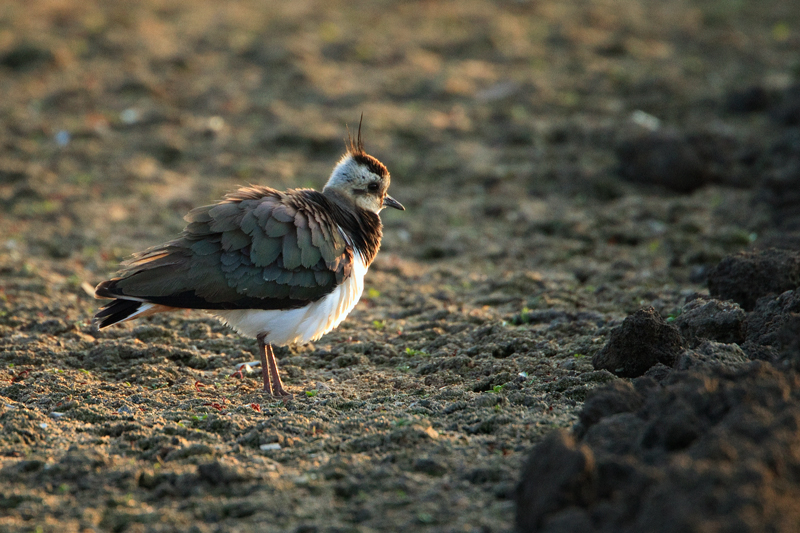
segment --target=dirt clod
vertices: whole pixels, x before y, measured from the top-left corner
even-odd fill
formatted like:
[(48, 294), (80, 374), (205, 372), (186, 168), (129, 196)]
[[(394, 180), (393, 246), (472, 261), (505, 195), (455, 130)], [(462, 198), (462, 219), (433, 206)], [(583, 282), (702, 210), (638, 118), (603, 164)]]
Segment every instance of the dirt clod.
[(775, 298), (762, 298), (754, 310), (748, 317), (746, 323), (747, 338), (742, 347), (752, 359), (760, 359), (770, 361), (782, 360), (797, 367), (800, 363), (800, 353), (797, 341), (800, 331), (797, 327), (797, 322), (800, 315), (800, 291), (795, 290), (786, 292)]
[(741, 252), (724, 258), (709, 274), (708, 282), (709, 292), (716, 298), (735, 301), (747, 311), (753, 310), (759, 298), (769, 295), (775, 295), (800, 287), (800, 252), (780, 249), (769, 249), (761, 251)]
[(684, 351), (680, 356), (674, 368), (681, 370), (685, 370), (702, 366), (724, 366), (730, 368), (749, 362), (750, 360), (746, 354), (738, 344), (732, 343), (722, 343), (706, 340), (693, 349)]
[(708, 131), (702, 131), (685, 134), (674, 131), (657, 130), (625, 141), (618, 146), (616, 151), (620, 164), (620, 173), (623, 178), (634, 183), (659, 186), (681, 193), (689, 193), (710, 183), (725, 183), (736, 186), (748, 186), (752, 184), (752, 173), (746, 171), (754, 159), (745, 155), (749, 149), (739, 145), (736, 139)]
[[(582, 441), (565, 434), (552, 434), (532, 452), (520, 482), (517, 522), (518, 531), (565, 532), (564, 524), (579, 524), (593, 532), (644, 531), (678, 532), (722, 525), (727, 529), (791, 531), (800, 518), (794, 501), (798, 494), (791, 472), (800, 465), (795, 457), (775, 453), (795, 439), (800, 413), (795, 405), (800, 396), (799, 382), (794, 374), (786, 375), (760, 362), (735, 370), (691, 375), (646, 391), (640, 404), (631, 404), (631, 412), (609, 414), (594, 424)], [(605, 394), (618, 397), (616, 389), (597, 392), (596, 402)], [(559, 473), (547, 471), (559, 464)]]
[(618, 380), (598, 388), (588, 394), (579, 418), (580, 425), (579, 434), (584, 433), (601, 419), (618, 413), (635, 412), (642, 403), (642, 398), (640, 393), (636, 391), (632, 384), (626, 381)]
[(667, 323), (653, 307), (640, 310), (625, 319), (622, 325), (612, 330), (607, 344), (592, 357), (592, 364), (597, 369), (605, 369), (616, 375), (626, 377), (635, 377), (643, 375), (649, 368), (658, 363), (668, 366), (674, 366), (682, 347), (682, 339), (677, 327)]
[(724, 343), (737, 343), (741, 344), (744, 340), (745, 331), (744, 324), (747, 315), (738, 304), (712, 299), (697, 298), (689, 302), (683, 307), (679, 316), (675, 319), (675, 323), (684, 339), (690, 344), (694, 345), (706, 340), (711, 340)]
[(593, 454), (589, 447), (578, 442), (566, 431), (555, 431), (546, 437), (532, 452), (528, 461), (523, 468), (520, 482), (516, 489), (517, 510), (516, 521), (517, 531), (524, 532), (541, 531), (549, 516), (567, 507), (583, 507), (589, 505), (595, 497), (596, 464)]

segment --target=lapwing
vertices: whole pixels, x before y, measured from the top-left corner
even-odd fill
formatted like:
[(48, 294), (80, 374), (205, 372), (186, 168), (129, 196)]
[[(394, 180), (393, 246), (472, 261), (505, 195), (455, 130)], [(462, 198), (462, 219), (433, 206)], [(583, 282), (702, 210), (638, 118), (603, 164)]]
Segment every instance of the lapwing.
[(123, 263), (117, 277), (99, 284), (95, 290), (96, 297), (115, 299), (96, 312), (95, 321), (100, 328), (157, 313), (188, 309), (206, 310), (243, 335), (257, 338), (261, 361), (264, 391), (275, 396), (290, 396), (282, 384), (272, 345), (302, 344), (316, 340), (339, 325), (355, 306), (363, 291), (365, 274), (380, 248), (382, 236), (381, 210), (387, 207), (404, 210), (403, 205), (387, 194), (391, 175), (382, 163), (364, 151), (360, 123), (356, 141), (349, 137), (346, 154), (338, 161), (321, 193), (308, 188), (280, 191), (264, 186), (249, 186), (228, 194), (219, 203), (195, 208), (184, 217), (188, 224), (178, 238), (136, 254)]

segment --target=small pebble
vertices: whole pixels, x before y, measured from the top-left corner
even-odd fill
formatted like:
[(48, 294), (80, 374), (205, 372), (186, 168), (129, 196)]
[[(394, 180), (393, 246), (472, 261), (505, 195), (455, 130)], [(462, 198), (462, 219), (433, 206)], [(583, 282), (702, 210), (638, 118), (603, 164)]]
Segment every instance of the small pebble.
[(65, 130), (60, 130), (55, 134), (54, 139), (56, 143), (59, 147), (64, 147), (68, 145), (71, 139), (71, 136), (69, 132)]
[(211, 131), (218, 132), (222, 130), (225, 126), (225, 122), (223, 118), (219, 116), (213, 116), (208, 119), (208, 127)]
[(661, 124), (661, 120), (654, 116), (641, 110), (636, 110), (631, 115), (631, 121), (636, 124), (650, 131), (655, 131), (659, 129)]
[(128, 124), (133, 124), (139, 121), (140, 114), (138, 110), (132, 108), (128, 108), (120, 113), (120, 118), (123, 123)]

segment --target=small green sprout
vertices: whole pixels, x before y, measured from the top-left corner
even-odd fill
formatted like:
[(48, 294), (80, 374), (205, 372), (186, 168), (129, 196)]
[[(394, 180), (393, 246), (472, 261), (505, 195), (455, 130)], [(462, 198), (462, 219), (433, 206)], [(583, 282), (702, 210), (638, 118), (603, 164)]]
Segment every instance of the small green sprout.
[(432, 515), (430, 513), (424, 512), (420, 512), (418, 513), (417, 513), (416, 517), (419, 522), (423, 524), (429, 524), (433, 523), (434, 519)]
[(318, 392), (317, 390), (309, 390), (305, 392), (305, 393), (307, 397), (312, 398), (316, 396), (317, 396)]
[(523, 307), (523, 308), (519, 314), (515, 315), (511, 318), (511, 324), (518, 326), (521, 325), (527, 324), (531, 322), (532, 314), (531, 310), (527, 307)]
[(779, 42), (783, 42), (788, 40), (791, 35), (791, 29), (789, 25), (785, 22), (777, 22), (773, 27), (771, 33), (774, 40)]

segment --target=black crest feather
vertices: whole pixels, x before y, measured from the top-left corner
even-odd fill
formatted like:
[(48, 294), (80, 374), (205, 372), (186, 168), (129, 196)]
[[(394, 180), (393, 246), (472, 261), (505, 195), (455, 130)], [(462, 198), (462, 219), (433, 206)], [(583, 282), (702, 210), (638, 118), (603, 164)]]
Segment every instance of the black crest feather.
[(350, 154), (354, 156), (362, 156), (366, 154), (364, 148), (361, 132), (361, 128), (363, 119), (363, 111), (359, 121), (358, 131), (357, 133), (357, 137), (354, 141), (348, 127), (348, 138), (347, 149)]

